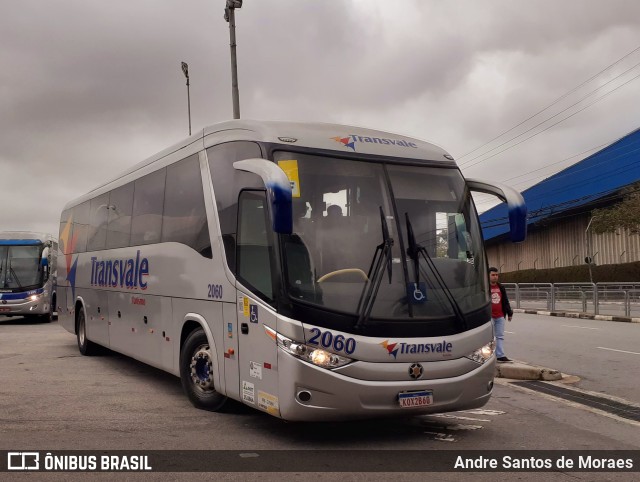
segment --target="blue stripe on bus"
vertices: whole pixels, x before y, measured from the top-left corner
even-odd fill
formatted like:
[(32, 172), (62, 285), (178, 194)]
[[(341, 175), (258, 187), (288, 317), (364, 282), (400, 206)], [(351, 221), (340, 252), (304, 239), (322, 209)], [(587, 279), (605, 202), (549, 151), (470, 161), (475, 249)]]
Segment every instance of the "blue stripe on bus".
[(5, 239), (0, 241), (0, 246), (15, 246), (19, 245), (24, 246), (34, 246), (42, 244), (42, 241), (38, 240), (26, 239), (21, 239), (9, 240)]
[(43, 287), (35, 290), (30, 290), (26, 292), (12, 293), (6, 293), (0, 292), (0, 300), (15, 300), (24, 299), (32, 295), (36, 294), (40, 294), (44, 291)]

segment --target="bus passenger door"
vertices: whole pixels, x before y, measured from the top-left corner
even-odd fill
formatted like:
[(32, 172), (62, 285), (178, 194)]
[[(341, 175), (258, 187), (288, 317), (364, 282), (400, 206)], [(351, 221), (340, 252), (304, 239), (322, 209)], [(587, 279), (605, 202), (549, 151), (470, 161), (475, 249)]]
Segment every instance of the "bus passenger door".
[(270, 413), (279, 417), (277, 365), (277, 349), (275, 340), (267, 334), (264, 326), (276, 329), (276, 316), (268, 302), (274, 298), (273, 268), (274, 264), (273, 235), (269, 221), (268, 209), (265, 190), (242, 190), (238, 199), (238, 216), (236, 258), (236, 276), (239, 284), (238, 299), (239, 351), (238, 355), (240, 382), (241, 400), (249, 405)]
[(252, 294), (247, 294), (239, 291), (238, 298), (238, 323), (239, 327), (238, 342), (238, 356), (240, 383), (240, 395), (242, 402), (279, 417), (278, 383), (277, 370), (277, 350), (275, 341), (266, 333), (265, 326), (276, 329), (276, 317), (274, 313)]

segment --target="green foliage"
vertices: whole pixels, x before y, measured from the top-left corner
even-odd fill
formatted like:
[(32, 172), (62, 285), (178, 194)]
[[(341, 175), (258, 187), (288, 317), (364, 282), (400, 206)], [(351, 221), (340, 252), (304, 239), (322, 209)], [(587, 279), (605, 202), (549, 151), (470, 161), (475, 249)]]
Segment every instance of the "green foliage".
[(637, 191), (638, 186), (634, 185), (633, 190), (629, 190), (621, 202), (611, 207), (599, 209), (595, 209), (592, 214), (592, 227), (595, 233), (600, 233), (615, 232), (619, 228), (628, 228), (631, 234), (640, 234), (640, 192)]
[(445, 228), (436, 234), (436, 256), (439, 258), (443, 258), (448, 256), (448, 232)]
[[(509, 272), (500, 274), (500, 281), (504, 283), (550, 283), (573, 282), (590, 282), (588, 265), (584, 264), (582, 265), (549, 269), (533, 269)], [(640, 282), (640, 262), (634, 262), (624, 264), (592, 266), (593, 282)]]

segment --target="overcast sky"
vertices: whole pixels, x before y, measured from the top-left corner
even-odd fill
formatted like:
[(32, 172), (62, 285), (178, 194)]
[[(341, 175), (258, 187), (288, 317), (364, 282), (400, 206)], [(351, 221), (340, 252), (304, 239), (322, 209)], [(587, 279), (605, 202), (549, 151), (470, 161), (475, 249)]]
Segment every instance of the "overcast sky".
[[(241, 114), (243, 118), (332, 122), (364, 126), (414, 136), (442, 146), (458, 159), (465, 175), (504, 181), (522, 190), (640, 127), (640, 77), (640, 17), (640, 2), (633, 0), (519, 0), (246, 0), (236, 14)], [(228, 24), (223, 20), (224, 0), (0, 0), (0, 230), (35, 230), (56, 233), (63, 205), (128, 167), (188, 136), (186, 86), (179, 62), (190, 64), (192, 130), (232, 118)], [(547, 106), (552, 107), (517, 126)]]

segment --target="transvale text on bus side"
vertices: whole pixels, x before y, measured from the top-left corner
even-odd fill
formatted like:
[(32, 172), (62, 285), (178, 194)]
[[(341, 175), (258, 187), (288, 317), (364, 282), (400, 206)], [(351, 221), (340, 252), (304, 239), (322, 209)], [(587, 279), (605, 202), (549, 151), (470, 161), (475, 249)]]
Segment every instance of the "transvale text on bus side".
[(104, 260), (100, 260), (96, 257), (91, 257), (91, 286), (107, 287), (134, 288), (147, 289), (147, 284), (145, 278), (149, 273), (149, 262), (147, 258), (140, 258), (140, 250), (138, 250), (135, 258)]

